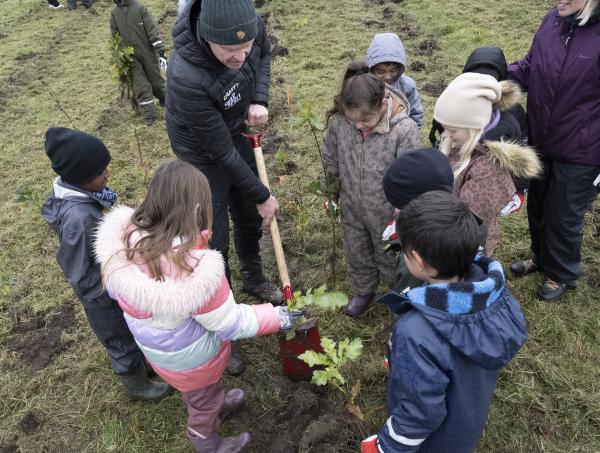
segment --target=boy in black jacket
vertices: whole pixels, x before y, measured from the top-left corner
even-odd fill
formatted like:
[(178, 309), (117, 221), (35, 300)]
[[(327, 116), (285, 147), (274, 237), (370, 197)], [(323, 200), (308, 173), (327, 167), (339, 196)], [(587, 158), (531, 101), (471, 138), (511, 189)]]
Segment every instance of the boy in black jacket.
[(83, 132), (65, 128), (50, 128), (46, 133), (45, 150), (52, 163), (52, 168), (60, 176), (55, 179), (52, 193), (43, 204), (42, 215), (58, 235), (59, 245), (56, 258), (67, 280), (82, 303), (90, 326), (107, 351), (113, 370), (120, 377), (128, 397), (141, 400), (158, 400), (168, 392), (169, 386), (162, 382), (156, 382), (148, 379), (142, 354), (134, 340), (123, 317), (122, 310), (103, 288), (99, 264), (95, 262), (92, 251), (93, 236), (104, 209), (110, 208), (116, 200), (117, 194), (106, 186), (109, 176), (107, 169), (111, 157), (103, 143), (95, 137)]

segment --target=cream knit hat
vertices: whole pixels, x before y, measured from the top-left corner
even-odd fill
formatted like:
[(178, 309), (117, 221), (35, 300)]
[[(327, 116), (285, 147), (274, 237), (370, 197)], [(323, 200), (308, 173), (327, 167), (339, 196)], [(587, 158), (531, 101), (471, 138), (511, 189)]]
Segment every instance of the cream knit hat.
[(463, 73), (452, 81), (440, 96), (436, 102), (434, 110), (434, 119), (443, 125), (458, 128), (481, 129), (485, 128), (491, 120), (492, 106), (501, 100), (502, 92), (502, 85), (493, 76), (476, 73)]

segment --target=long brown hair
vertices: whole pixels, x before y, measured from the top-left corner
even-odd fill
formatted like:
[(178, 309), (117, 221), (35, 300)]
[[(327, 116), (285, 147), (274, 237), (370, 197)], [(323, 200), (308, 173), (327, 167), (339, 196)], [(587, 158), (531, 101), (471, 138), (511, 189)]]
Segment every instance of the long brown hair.
[[(197, 245), (200, 232), (211, 228), (212, 220), (212, 206), (210, 186), (205, 176), (191, 164), (178, 160), (171, 160), (160, 165), (150, 183), (144, 200), (132, 215), (131, 222), (134, 227), (129, 230), (124, 238), (126, 257), (130, 260), (140, 257), (148, 267), (152, 277), (157, 280), (164, 280), (163, 270), (160, 265), (160, 258), (164, 255), (182, 271), (192, 272), (193, 268), (186, 261), (189, 251)], [(142, 238), (132, 245), (132, 235), (137, 232), (142, 234)], [(181, 244), (173, 250), (173, 242), (176, 238), (181, 240)]]
[(366, 62), (361, 59), (356, 59), (347, 66), (342, 79), (342, 86), (340, 91), (334, 98), (334, 105), (327, 113), (326, 117), (328, 122), (332, 116), (337, 113), (345, 114), (348, 110), (358, 110), (370, 113), (379, 110), (382, 104), (385, 94), (385, 83), (369, 72), (369, 68)]

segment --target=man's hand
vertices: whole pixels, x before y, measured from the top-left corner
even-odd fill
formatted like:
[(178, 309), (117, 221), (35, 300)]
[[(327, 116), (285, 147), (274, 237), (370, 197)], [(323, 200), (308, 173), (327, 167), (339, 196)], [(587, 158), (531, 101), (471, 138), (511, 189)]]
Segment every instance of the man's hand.
[(279, 204), (275, 197), (271, 195), (266, 201), (260, 204), (257, 204), (257, 209), (259, 214), (263, 219), (265, 225), (270, 225), (270, 224), (279, 210)]
[(257, 104), (251, 104), (249, 108), (247, 119), (247, 125), (250, 127), (266, 125), (268, 121), (268, 112), (267, 108), (261, 105)]

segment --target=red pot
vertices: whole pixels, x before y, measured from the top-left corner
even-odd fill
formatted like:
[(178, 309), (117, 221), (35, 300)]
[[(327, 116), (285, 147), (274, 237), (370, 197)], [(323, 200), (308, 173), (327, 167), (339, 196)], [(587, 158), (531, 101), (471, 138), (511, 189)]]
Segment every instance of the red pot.
[(297, 357), (308, 350), (313, 350), (317, 352), (323, 352), (320, 342), (321, 340), (317, 324), (317, 318), (310, 319), (297, 329), (293, 338), (287, 340), (284, 332), (279, 337), (280, 357), (284, 367), (285, 373), (291, 380), (298, 381), (310, 381), (315, 368), (309, 366)]

